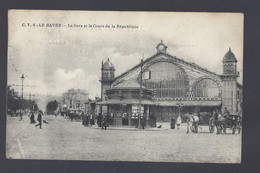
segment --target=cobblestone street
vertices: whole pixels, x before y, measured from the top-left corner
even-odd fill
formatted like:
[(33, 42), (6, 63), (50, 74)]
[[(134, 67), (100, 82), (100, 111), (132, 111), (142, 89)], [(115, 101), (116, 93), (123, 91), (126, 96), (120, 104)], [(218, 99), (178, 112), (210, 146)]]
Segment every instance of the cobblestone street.
[(202, 127), (197, 134), (193, 133), (186, 134), (186, 124), (181, 124), (180, 130), (171, 130), (168, 123), (157, 123), (157, 125), (162, 125), (162, 129), (153, 129), (139, 130), (132, 128), (125, 128), (108, 127), (108, 130), (102, 130), (96, 126), (91, 128), (82, 126), (81, 122), (72, 122), (60, 116), (45, 116), (42, 117), (50, 124), (43, 123), (43, 129), (35, 128), (35, 125), (29, 123), (29, 118), (25, 116), (23, 121), (19, 121), (19, 117), (7, 117), (6, 158), (19, 159), (78, 160), (94, 160), (117, 161), (148, 161), (157, 162), (161, 161), (166, 162), (190, 162), (231, 163), (239, 163), (241, 160), (241, 136), (237, 134), (232, 135), (230, 128), (224, 136), (224, 134), (216, 135), (216, 133), (211, 134), (206, 126)]

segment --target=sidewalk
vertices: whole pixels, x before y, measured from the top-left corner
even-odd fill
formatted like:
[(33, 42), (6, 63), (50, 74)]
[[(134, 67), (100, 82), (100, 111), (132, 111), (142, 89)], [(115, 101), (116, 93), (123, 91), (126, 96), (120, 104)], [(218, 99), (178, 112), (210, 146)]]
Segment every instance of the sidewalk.
[[(157, 127), (148, 127), (144, 129), (136, 128), (137, 127), (121, 126), (110, 126), (105, 129), (108, 130), (119, 130), (134, 131), (165, 131), (170, 129), (166, 127), (168, 126), (165, 124), (170, 124), (168, 123), (158, 123)], [(93, 127), (87, 126), (92, 129), (100, 129), (101, 131), (101, 127), (99, 127), (96, 125), (92, 126)], [(162, 128), (156, 128), (160, 125), (162, 125)]]

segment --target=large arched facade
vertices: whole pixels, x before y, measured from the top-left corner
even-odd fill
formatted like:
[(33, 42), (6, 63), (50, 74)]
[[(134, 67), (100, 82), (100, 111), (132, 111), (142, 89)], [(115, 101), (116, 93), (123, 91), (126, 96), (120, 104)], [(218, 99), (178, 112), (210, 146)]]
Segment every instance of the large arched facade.
[(143, 75), (143, 85), (148, 89), (150, 89), (154, 91), (156, 99), (157, 98), (179, 98), (186, 97), (186, 94), (188, 90), (188, 80), (187, 75), (184, 69), (179, 65), (172, 60), (158, 60), (148, 64), (145, 68), (144, 66)]
[[(172, 56), (166, 52), (167, 47), (161, 42), (156, 46), (157, 53), (141, 62), (112, 80), (111, 81), (110, 89), (106, 88), (109, 98), (101, 104), (110, 105), (118, 105), (125, 106), (127, 109), (120, 109), (125, 113), (131, 115), (132, 117), (139, 112), (149, 118), (150, 116), (154, 117), (155, 116), (158, 121), (170, 121), (171, 118), (184, 115), (186, 116), (194, 113), (195, 108), (199, 108), (201, 112), (213, 114), (213, 111), (220, 111), (223, 107), (227, 107), (232, 112), (238, 112), (237, 102), (236, 102), (240, 94), (237, 94), (236, 85), (236, 61), (233, 54), (231, 58), (225, 55), (223, 62), (224, 71), (223, 75), (219, 75), (204, 68), (194, 63), (188, 62), (175, 56)], [(118, 91), (120, 87), (119, 98), (114, 98), (117, 94), (113, 91)], [(134, 92), (129, 92), (129, 86), (133, 87), (135, 88)], [(149, 100), (146, 96), (146, 90), (149, 90)], [(111, 111), (113, 114), (117, 114), (117, 108), (114, 108), (114, 113)], [(102, 85), (104, 88), (104, 79)], [(115, 103), (115, 99), (119, 100)]]

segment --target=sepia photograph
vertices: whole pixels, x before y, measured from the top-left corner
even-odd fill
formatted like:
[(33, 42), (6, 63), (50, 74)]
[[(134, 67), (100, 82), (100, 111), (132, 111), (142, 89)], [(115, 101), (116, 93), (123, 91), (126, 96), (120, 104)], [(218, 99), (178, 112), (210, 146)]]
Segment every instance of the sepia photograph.
[(146, 162), (224, 163), (241, 163), (242, 150), (243, 88), (243, 59), (244, 17), (243, 13), (176, 12), (84, 11), (40, 10), (8, 10), (8, 17), (7, 96), (6, 129), (6, 159), (54, 160), (111, 161)]

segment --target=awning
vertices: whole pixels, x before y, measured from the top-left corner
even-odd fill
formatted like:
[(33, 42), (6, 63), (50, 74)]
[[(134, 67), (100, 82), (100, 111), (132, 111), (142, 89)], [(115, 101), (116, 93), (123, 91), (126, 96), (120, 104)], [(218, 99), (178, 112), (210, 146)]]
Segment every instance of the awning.
[(157, 101), (157, 105), (162, 106), (177, 106), (177, 102), (178, 104), (182, 103), (184, 107), (185, 106), (199, 106), (212, 107), (216, 107), (221, 105), (221, 101), (211, 100), (205, 101), (199, 100), (195, 101), (187, 100), (185, 101)]
[[(183, 104), (183, 106), (192, 106), (197, 107), (195, 106), (202, 107), (216, 107), (221, 106), (221, 101), (212, 100), (204, 101), (201, 100), (195, 101), (188, 100), (184, 101), (175, 101), (171, 100), (165, 101), (156, 101), (146, 100), (142, 100), (141, 103), (143, 105), (149, 105), (166, 106), (179, 106), (176, 104)], [(112, 99), (101, 102), (97, 102), (97, 104), (101, 105), (114, 104), (139, 104), (139, 99), (122, 99), (124, 100), (116, 99)]]
[[(96, 103), (102, 105), (111, 104), (139, 104), (139, 99), (122, 99), (124, 100), (116, 99), (111, 99), (101, 102)], [(142, 98), (141, 104), (144, 105), (155, 105), (156, 103), (150, 100), (143, 100)]]

